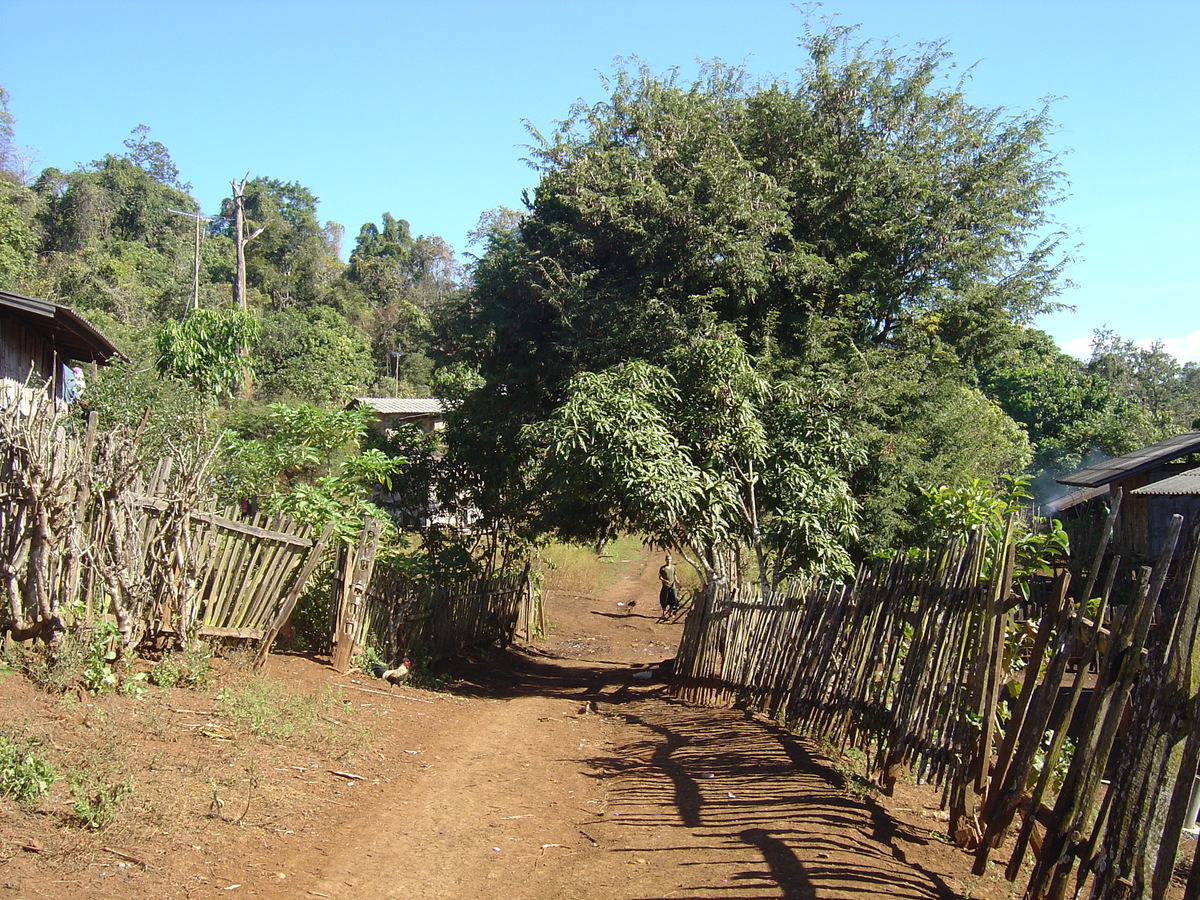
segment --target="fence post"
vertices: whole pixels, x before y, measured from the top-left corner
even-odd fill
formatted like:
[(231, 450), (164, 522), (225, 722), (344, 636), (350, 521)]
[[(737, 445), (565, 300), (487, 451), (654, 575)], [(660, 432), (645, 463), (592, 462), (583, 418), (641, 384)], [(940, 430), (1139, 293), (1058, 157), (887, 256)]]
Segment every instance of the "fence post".
[(356, 554), (346, 554), (347, 560), (352, 562), (342, 581), (337, 618), (340, 627), (335, 631), (332, 662), (333, 669), (341, 673), (348, 671), (351, 659), (360, 636), (359, 631), (364, 597), (373, 572), (381, 525), (378, 520), (366, 518)]

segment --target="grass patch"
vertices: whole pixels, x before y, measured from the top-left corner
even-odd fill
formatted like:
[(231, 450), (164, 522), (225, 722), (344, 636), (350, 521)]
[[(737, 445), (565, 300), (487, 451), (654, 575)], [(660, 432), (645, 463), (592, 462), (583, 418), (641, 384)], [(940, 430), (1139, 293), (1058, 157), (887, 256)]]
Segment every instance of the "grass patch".
[(344, 758), (352, 754), (365, 738), (362, 729), (347, 720), (345, 705), (339, 693), (328, 688), (315, 694), (294, 691), (281, 684), (258, 675), (248, 675), (223, 687), (214, 697), (214, 705), (218, 714), (238, 730), (275, 741), (301, 745), (323, 753), (330, 758)]
[(544, 587), (549, 590), (586, 594), (594, 594), (610, 586), (620, 578), (622, 572), (619, 564), (636, 558), (642, 553), (642, 542), (630, 536), (606, 543), (601, 554), (594, 545), (583, 545), (557, 543), (548, 545), (539, 555), (544, 575)]

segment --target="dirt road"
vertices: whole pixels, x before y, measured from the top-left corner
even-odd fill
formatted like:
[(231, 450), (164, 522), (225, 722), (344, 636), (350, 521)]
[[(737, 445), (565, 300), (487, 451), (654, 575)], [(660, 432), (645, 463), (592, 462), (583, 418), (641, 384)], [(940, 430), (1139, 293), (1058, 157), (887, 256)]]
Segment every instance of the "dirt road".
[[(692, 709), (667, 700), (651, 665), (671, 655), (682, 625), (658, 623), (653, 566), (641, 557), (604, 598), (558, 596), (551, 599), (549, 639), (512, 655), (501, 665), (477, 665), (464, 673), (474, 694), (445, 725), (453, 741), (419, 749), (425, 766), (374, 805), (370, 813), (310, 867), (311, 877), (291, 880), (313, 895), (334, 897), (509, 898), (513, 900), (669, 898), (952, 898), (967, 889), (965, 856), (845, 793), (840, 776), (820, 757), (782, 732), (741, 712)], [(925, 867), (948, 860), (946, 875)], [(922, 811), (936, 828), (933, 810)]]
[(283, 737), (231, 727), (221, 705), (257, 686), (232, 670), (217, 691), (151, 691), (137, 699), (109, 694), (65, 704), (14, 675), (0, 679), (0, 727), (33, 735), (58, 764), (110, 770), (133, 786), (111, 826), (93, 835), (65, 823), (72, 803), (61, 781), (35, 810), (0, 802), (0, 896), (208, 900), (227, 897), (559, 900), (826, 898), (1005, 898), (1011, 887), (997, 877), (970, 878), (968, 856), (943, 842), (936, 796), (911, 786), (883, 807), (848, 793), (835, 767), (811, 747), (740, 711), (689, 708), (669, 700), (653, 666), (673, 654), (683, 624), (657, 622), (656, 558), (616, 560), (620, 578), (601, 596), (550, 595), (550, 635), (497, 657), (466, 662), (447, 690), (435, 692), (334, 673), (322, 660), (276, 654), (269, 662), (268, 680), (304, 694), (333, 696), (310, 726), (324, 733)]

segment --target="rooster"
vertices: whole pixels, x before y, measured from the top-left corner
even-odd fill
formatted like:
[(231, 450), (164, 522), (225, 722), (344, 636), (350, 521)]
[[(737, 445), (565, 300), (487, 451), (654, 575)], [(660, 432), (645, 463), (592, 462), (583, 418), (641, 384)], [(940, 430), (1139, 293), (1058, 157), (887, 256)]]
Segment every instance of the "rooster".
[(408, 679), (411, 669), (411, 662), (409, 658), (404, 657), (396, 668), (387, 669), (383, 664), (372, 665), (371, 669), (372, 673), (375, 677), (383, 679), (394, 685), (399, 685)]

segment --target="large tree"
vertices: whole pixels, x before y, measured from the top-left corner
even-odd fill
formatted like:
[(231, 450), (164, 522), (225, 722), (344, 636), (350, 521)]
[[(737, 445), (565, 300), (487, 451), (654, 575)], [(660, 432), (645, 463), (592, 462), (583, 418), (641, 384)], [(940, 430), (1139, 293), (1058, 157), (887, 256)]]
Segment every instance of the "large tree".
[[(823, 391), (851, 388), (838, 406), (858, 444), (877, 454), (856, 473), (848, 455), (838, 475), (871, 492), (886, 469), (904, 480), (888, 486), (912, 499), (930, 482), (994, 476), (1021, 467), (1026, 451), (1020, 434), (995, 406), (969, 387), (981, 369), (1010, 348), (1024, 320), (1053, 304), (1063, 261), (1045, 212), (1057, 196), (1059, 174), (1045, 139), (1045, 113), (1014, 114), (970, 104), (961, 81), (946, 81), (942, 47), (924, 48), (909, 56), (854, 46), (850, 31), (832, 30), (804, 42), (810, 58), (793, 83), (754, 84), (744, 72), (715, 63), (693, 84), (639, 70), (618, 72), (606, 102), (577, 106), (548, 136), (534, 132), (541, 177), (522, 219), (488, 231), (488, 248), (473, 269), (473, 295), (457, 307), (463, 361), (477, 368), (485, 384), (458, 411), (460, 448), (496, 450), (474, 458), (487, 498), (509, 514), (540, 491), (521, 465), (551, 437), (521, 427), (557, 418), (584, 388), (580, 373), (608, 371), (637, 359), (657, 368), (723, 324), (733, 328), (772, 391), (790, 377)], [(886, 541), (903, 530), (910, 501), (898, 496), (873, 521)], [(900, 372), (907, 381), (893, 399), (876, 380)]]
[(706, 579), (733, 577), (742, 546), (753, 552), (757, 573), (770, 588), (788, 575), (850, 571), (847, 545), (856, 533), (856, 506), (845, 474), (863, 455), (836, 413), (839, 399), (825, 388), (794, 381), (768, 381), (755, 367), (739, 338), (726, 328), (668, 352), (660, 366), (636, 359), (598, 372), (582, 372), (568, 382), (565, 400), (546, 421), (526, 428), (534, 445), (543, 449), (534, 475), (542, 524), (565, 539), (595, 541), (629, 530), (684, 549)]

